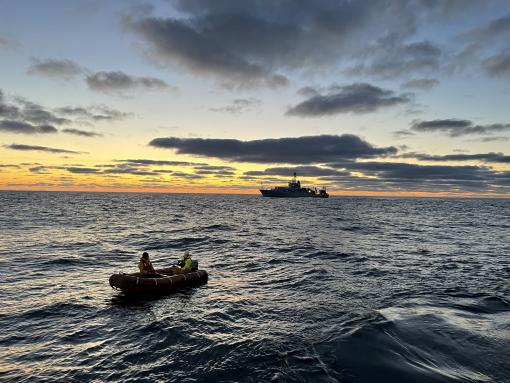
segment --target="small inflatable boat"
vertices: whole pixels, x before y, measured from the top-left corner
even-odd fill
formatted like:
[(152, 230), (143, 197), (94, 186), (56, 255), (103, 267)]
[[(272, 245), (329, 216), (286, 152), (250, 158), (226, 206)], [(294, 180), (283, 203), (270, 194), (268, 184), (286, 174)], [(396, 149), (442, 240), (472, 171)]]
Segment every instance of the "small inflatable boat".
[(156, 270), (156, 274), (148, 274), (136, 273), (128, 274), (120, 273), (111, 275), (109, 279), (110, 286), (115, 289), (120, 290), (126, 295), (163, 295), (168, 294), (179, 288), (195, 286), (201, 285), (207, 283), (208, 275), (205, 270), (198, 270), (198, 263), (194, 261), (194, 265), (190, 272), (182, 274), (173, 274), (173, 268), (162, 269)]

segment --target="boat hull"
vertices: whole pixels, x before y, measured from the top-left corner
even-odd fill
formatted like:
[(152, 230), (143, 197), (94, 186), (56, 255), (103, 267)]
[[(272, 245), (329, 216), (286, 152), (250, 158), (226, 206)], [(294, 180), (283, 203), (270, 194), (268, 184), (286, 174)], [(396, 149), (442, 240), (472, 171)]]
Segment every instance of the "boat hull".
[[(122, 291), (125, 295), (134, 296), (159, 295), (164, 295), (169, 294), (179, 288), (197, 286), (207, 283), (208, 275), (205, 270), (198, 270), (196, 271), (174, 275), (162, 275), (159, 277), (147, 277), (140, 273), (126, 274), (121, 273), (111, 275), (109, 279), (110, 285), (114, 288)], [(158, 270), (160, 272), (165, 270)]]

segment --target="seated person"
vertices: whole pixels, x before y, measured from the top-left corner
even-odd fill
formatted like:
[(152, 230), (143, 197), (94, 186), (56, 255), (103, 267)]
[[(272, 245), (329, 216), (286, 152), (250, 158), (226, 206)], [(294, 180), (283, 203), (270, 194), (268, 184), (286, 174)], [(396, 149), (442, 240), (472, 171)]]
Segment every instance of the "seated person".
[(191, 271), (193, 264), (189, 251), (186, 251), (181, 261), (179, 261), (179, 266), (181, 267), (175, 267), (172, 271), (176, 274), (182, 274)]
[(154, 269), (152, 264), (149, 259), (149, 254), (145, 251), (140, 259), (138, 266), (141, 274), (153, 274), (155, 273), (155, 269)]

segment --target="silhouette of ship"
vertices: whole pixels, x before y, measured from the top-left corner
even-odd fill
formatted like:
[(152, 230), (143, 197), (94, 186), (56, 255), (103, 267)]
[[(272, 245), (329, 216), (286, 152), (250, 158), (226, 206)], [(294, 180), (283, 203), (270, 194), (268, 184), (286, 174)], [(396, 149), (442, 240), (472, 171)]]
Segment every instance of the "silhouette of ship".
[(263, 188), (260, 189), (262, 196), (267, 197), (290, 198), (306, 197), (313, 198), (328, 198), (329, 194), (327, 193), (325, 188), (318, 190), (315, 188), (311, 188), (301, 187), (300, 181), (296, 179), (297, 176), (295, 172), (293, 178), (288, 184), (288, 186), (277, 186), (273, 188), (269, 189)]

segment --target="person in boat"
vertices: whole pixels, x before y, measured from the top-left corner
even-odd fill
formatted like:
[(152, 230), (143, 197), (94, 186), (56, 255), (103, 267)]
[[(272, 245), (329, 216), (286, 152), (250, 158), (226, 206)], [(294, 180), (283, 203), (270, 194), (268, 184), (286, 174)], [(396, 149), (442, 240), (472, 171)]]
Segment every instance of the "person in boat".
[(155, 270), (152, 264), (149, 259), (149, 254), (145, 251), (140, 259), (138, 266), (141, 274), (154, 274)]
[(193, 263), (190, 255), (189, 251), (185, 251), (183, 258), (179, 261), (178, 266), (173, 269), (174, 273), (179, 274), (187, 273), (191, 271)]

